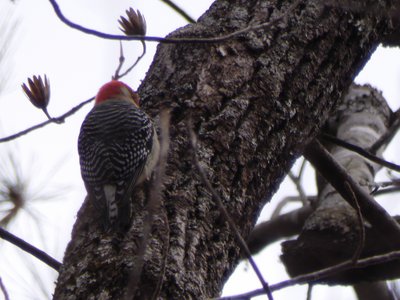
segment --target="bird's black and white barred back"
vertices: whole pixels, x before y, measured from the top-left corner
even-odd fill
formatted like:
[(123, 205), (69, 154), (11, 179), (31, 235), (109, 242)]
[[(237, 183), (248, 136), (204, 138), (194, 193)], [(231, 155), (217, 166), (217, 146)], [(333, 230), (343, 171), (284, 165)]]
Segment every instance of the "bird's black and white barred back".
[(113, 95), (112, 99), (96, 104), (86, 117), (82, 125), (78, 141), (78, 150), (80, 158), (81, 171), (84, 182), (90, 198), (96, 208), (101, 210), (105, 229), (125, 227), (130, 224), (131, 214), (131, 194), (133, 188), (150, 176), (158, 158), (159, 146), (155, 129), (148, 115), (141, 110), (134, 102), (118, 98), (118, 95)]

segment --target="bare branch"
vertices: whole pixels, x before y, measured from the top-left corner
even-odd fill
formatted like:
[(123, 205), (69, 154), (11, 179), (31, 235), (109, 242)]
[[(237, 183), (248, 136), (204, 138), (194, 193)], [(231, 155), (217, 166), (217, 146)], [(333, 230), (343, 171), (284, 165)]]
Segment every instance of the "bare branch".
[(353, 199), (357, 216), (360, 233), (359, 234), (359, 242), (352, 258), (352, 262), (356, 263), (359, 258), (364, 247), (366, 234), (365, 233), (364, 223), (362, 215), (359, 204), (358, 203), (357, 198), (354, 193), (349, 183), (346, 180), (345, 185)]
[(180, 15), (186, 20), (190, 23), (195, 23), (195, 20), (186, 13), (183, 9), (176, 5), (173, 1), (169, 0), (160, 0), (170, 7)]
[(21, 239), (0, 227), (0, 238), (1, 238), (13, 244), (28, 253), (34, 256), (52, 268), (58, 272), (61, 266), (61, 263), (56, 260), (43, 251), (37, 248)]
[(144, 56), (146, 53), (146, 45), (144, 41), (142, 41), (143, 50), (142, 53), (136, 60), (126, 71), (121, 74), (119, 74), (119, 73), (125, 61), (125, 56), (124, 58), (123, 53), (122, 42), (121, 44), (120, 53), (119, 64), (114, 75), (112, 79), (117, 80), (125, 76), (132, 71), (132, 70), (139, 62)]
[(85, 105), (94, 100), (94, 97), (91, 97), (91, 98), (82, 102), (68, 111), (62, 115), (58, 117), (43, 122), (28, 128), (19, 132), (6, 137), (0, 138), (0, 143), (7, 142), (18, 138), (40, 128), (52, 123), (56, 123), (59, 124), (64, 122), (66, 118), (70, 117), (72, 115), (82, 108)]
[(263, 287), (263, 292), (267, 295), (269, 300), (273, 300), (273, 299), (268, 283), (264, 279), (261, 273), (252, 257), (247, 245), (236, 226), (234, 222), (227, 211), (220, 197), (210, 183), (204, 170), (201, 166), (197, 154), (197, 138), (192, 128), (191, 124), (189, 124), (188, 128), (190, 136), (190, 140), (194, 154), (194, 162), (196, 167), (198, 171), (202, 182), (206, 187), (212, 195), (218, 206), (221, 214), (227, 222), (231, 228), (238, 242), (241, 249), (245, 255), (257, 276)]
[[(278, 218), (283, 208), (289, 203), (298, 202), (302, 202), (302, 201), (299, 196), (287, 196), (278, 202), (277, 205), (271, 215), (271, 219)], [(316, 196), (308, 196), (307, 198), (309, 203), (316, 200)]]
[(395, 164), (387, 161), (378, 157), (370, 152), (360, 147), (347, 142), (338, 138), (325, 133), (324, 133), (320, 136), (325, 140), (333, 143), (336, 145), (340, 146), (349, 150), (355, 152), (368, 159), (376, 163), (395, 171), (400, 172), (400, 165)]
[(398, 192), (400, 191), (400, 187), (398, 183), (392, 185), (394, 185), (394, 187), (381, 189), (377, 189), (381, 186), (376, 187), (374, 191), (371, 194), (375, 196), (379, 196), (381, 195), (393, 193)]
[(118, 80), (120, 77), (119, 73), (125, 61), (125, 57), (124, 56), (122, 43), (120, 40), (120, 50), (119, 63), (113, 76), (112, 77), (113, 80)]
[[(333, 275), (337, 273), (351, 269), (362, 268), (378, 264), (383, 263), (389, 262), (400, 258), (400, 251), (394, 251), (382, 255), (378, 255), (362, 259), (360, 259), (355, 265), (352, 260), (350, 260), (344, 262), (318, 271), (294, 277), (293, 278), (270, 286), (270, 290), (273, 292), (291, 286), (299, 284), (311, 283)], [(265, 294), (263, 289), (258, 289), (243, 294), (219, 298), (217, 299), (222, 300), (237, 300), (250, 299), (257, 296)]]
[(300, 197), (299, 197), (303, 205), (307, 205), (308, 204), (308, 200), (305, 192), (301, 184), (301, 175), (295, 176), (292, 171), (289, 171), (288, 175), (294, 184), (298, 192)]
[(289, 177), (295, 185), (299, 195), (298, 197), (294, 196), (292, 196), (286, 197), (279, 202), (278, 203), (275, 209), (271, 215), (271, 219), (272, 219), (278, 216), (285, 205), (290, 202), (294, 202), (298, 201), (302, 202), (303, 206), (307, 206), (309, 203), (311, 198), (314, 198), (312, 197), (307, 197), (307, 196), (301, 184), (301, 180), (304, 170), (307, 161), (303, 158), (302, 165), (301, 163), (300, 169), (297, 176), (292, 173), (294, 172), (290, 171), (289, 171), (288, 175)]
[(10, 300), (7, 290), (0, 276), (0, 289), (2, 292), (5, 300)]
[(307, 291), (307, 293), (306, 300), (311, 300), (313, 286), (315, 285), (311, 284), (308, 284)]
[(266, 29), (275, 25), (281, 21), (284, 21), (289, 14), (293, 12), (300, 2), (302, 0), (297, 0), (281, 15), (267, 22), (260, 24), (246, 27), (246, 28), (233, 32), (229, 34), (216, 37), (204, 38), (166, 38), (151, 36), (135, 35), (137, 36), (129, 35), (131, 36), (109, 34), (87, 28), (71, 21), (65, 17), (55, 0), (49, 0), (56, 14), (60, 20), (68, 26), (87, 34), (96, 36), (104, 39), (115, 40), (129, 40), (146, 41), (175, 44), (182, 43), (214, 43), (226, 41), (237, 37), (248, 32), (262, 29)]
[(292, 236), (299, 233), (303, 226), (305, 221), (313, 211), (313, 209), (309, 204), (308, 206), (304, 206), (298, 209), (285, 214), (280, 215), (268, 221), (258, 224), (251, 233), (247, 241), (250, 252), (254, 254), (260, 251), (265, 247), (274, 242), (280, 239), (285, 237)]
[(398, 247), (400, 244), (400, 227), (398, 223), (364, 190), (347, 174), (346, 170), (335, 161), (331, 155), (318, 141), (313, 141), (306, 149), (304, 153), (305, 157), (320, 173), (339, 193), (352, 207), (355, 207), (354, 201), (352, 201), (352, 195), (350, 195), (348, 189), (343, 188), (343, 182), (348, 182), (358, 201), (362, 213), (371, 224), (380, 231), (385, 233), (389, 242)]

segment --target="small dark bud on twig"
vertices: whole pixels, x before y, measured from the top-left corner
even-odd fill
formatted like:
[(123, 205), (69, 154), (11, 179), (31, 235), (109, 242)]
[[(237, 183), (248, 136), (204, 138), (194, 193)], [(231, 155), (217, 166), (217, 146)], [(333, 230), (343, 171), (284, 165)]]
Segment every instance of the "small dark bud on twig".
[(50, 86), (49, 81), (44, 74), (44, 82), (41, 76), (33, 76), (34, 79), (28, 78), (28, 85), (24, 83), (22, 84), (22, 88), (30, 101), (34, 106), (40, 109), (45, 110), (49, 102), (50, 96)]
[(127, 36), (134, 35), (140, 35), (145, 36), (146, 34), (146, 22), (144, 17), (140, 12), (139, 10), (135, 11), (132, 7), (130, 9), (126, 11), (127, 18), (121, 16), (119, 21), (118, 19), (118, 21), (121, 26), (121, 31), (123, 31)]
[(35, 76), (34, 74), (33, 79), (28, 78), (28, 85), (24, 83), (21, 86), (23, 90), (32, 104), (36, 107), (40, 109), (44, 112), (48, 119), (55, 123), (59, 124), (65, 121), (61, 119), (55, 119), (50, 116), (47, 110), (47, 108), (50, 98), (50, 84), (48, 79), (46, 75), (44, 75), (44, 81), (41, 76)]

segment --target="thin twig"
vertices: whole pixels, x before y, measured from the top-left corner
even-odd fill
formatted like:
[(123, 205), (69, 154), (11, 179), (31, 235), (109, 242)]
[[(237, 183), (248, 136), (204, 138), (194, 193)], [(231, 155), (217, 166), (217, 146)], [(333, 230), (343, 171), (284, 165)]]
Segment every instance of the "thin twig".
[(161, 198), (162, 182), (164, 177), (168, 152), (169, 146), (169, 127), (170, 117), (169, 110), (163, 110), (160, 115), (160, 129), (161, 133), (160, 152), (159, 160), (150, 192), (149, 199), (146, 209), (146, 213), (143, 226), (142, 237), (139, 248), (137, 252), (137, 258), (135, 262), (134, 269), (130, 276), (128, 287), (124, 297), (125, 300), (133, 299), (139, 286), (141, 276), (144, 263), (144, 257), (150, 237), (152, 228), (154, 221), (154, 217), (159, 211), (161, 207)]
[(355, 205), (347, 188), (344, 188), (343, 183), (347, 181), (358, 200), (361, 211), (364, 217), (378, 230), (383, 233), (385, 233), (386, 241), (395, 247), (400, 247), (400, 226), (386, 211), (383, 207), (378, 204), (365, 190), (360, 187), (346, 171), (318, 141), (314, 141), (307, 146), (305, 151), (304, 156), (315, 168), (339, 193), (351, 206), (355, 208)]
[(87, 34), (96, 36), (104, 39), (115, 40), (132, 40), (145, 41), (176, 44), (181, 43), (214, 43), (226, 41), (252, 31), (269, 28), (281, 21), (286, 19), (289, 14), (292, 13), (301, 1), (302, 0), (298, 0), (288, 7), (287, 11), (283, 13), (279, 16), (267, 22), (256, 25), (252, 25), (240, 30), (233, 32), (229, 34), (215, 37), (203, 38), (165, 38), (152, 36), (134, 35), (124, 36), (126, 35), (117, 35), (104, 33), (99, 31), (87, 28), (71, 21), (64, 16), (59, 6), (55, 0), (49, 0), (56, 14), (60, 20), (68, 26), (72, 28)]
[(85, 105), (94, 100), (94, 97), (91, 98), (82, 102), (68, 111), (62, 115), (51, 120), (48, 120), (28, 128), (17, 133), (12, 135), (1, 138), (0, 139), (0, 143), (1, 143), (16, 139), (33, 131), (52, 123), (56, 123), (58, 124), (64, 122), (66, 118), (67, 118), (72, 115), (80, 109)]
[(118, 80), (120, 77), (119, 73), (125, 61), (125, 59), (123, 51), (122, 41), (120, 41), (120, 50), (119, 63), (117, 68), (113, 76), (112, 77), (113, 80)]
[[(272, 292), (295, 285), (315, 282), (341, 272), (351, 269), (363, 268), (374, 265), (382, 263), (386, 263), (400, 258), (400, 251), (395, 251), (384, 254), (370, 257), (358, 260), (358, 261), (355, 265), (352, 260), (348, 260), (342, 263), (314, 272), (294, 277), (293, 278), (270, 286), (270, 289)], [(243, 294), (219, 298), (219, 300), (237, 300), (250, 299), (250, 298), (265, 294), (264, 289), (258, 289)]]
[(5, 300), (9, 300), (10, 299), (6, 288), (0, 276), (0, 289), (2, 292)]
[(393, 193), (400, 192), (400, 186), (396, 186), (394, 187), (382, 189), (377, 190), (372, 193), (375, 196), (379, 196), (381, 195)]
[(256, 225), (250, 234), (247, 240), (248, 247), (253, 255), (260, 251), (267, 246), (272, 243), (280, 239), (298, 234), (301, 232), (303, 226), (305, 221), (310, 215), (314, 211), (313, 206), (309, 205), (307, 206), (303, 206), (300, 208), (278, 216), (269, 220)]
[(190, 136), (191, 145), (194, 153), (194, 162), (196, 167), (198, 171), (202, 182), (206, 187), (212, 195), (213, 199), (215, 200), (224, 219), (227, 221), (237, 240), (241, 249), (245, 255), (257, 276), (261, 284), (262, 284), (264, 293), (267, 295), (269, 300), (274, 300), (268, 284), (264, 279), (258, 267), (253, 259), (251, 254), (245, 241), (241, 235), (235, 223), (230, 216), (225, 207), (219, 195), (213, 187), (208, 179), (206, 174), (204, 170), (201, 166), (197, 154), (197, 138), (192, 128), (191, 124), (189, 124), (188, 128)]
[[(130, 72), (132, 71), (132, 70), (144, 56), (146, 53), (146, 45), (144, 41), (142, 41), (143, 50), (142, 53), (136, 60), (126, 71), (121, 74), (119, 74), (119, 72), (121, 68), (117, 69), (113, 79), (117, 80), (125, 76)], [(120, 61), (120, 65), (122, 68), (121, 62), (121, 58)], [(122, 48), (122, 45), (121, 46)], [(122, 63), (123, 65), (123, 62)]]
[(314, 285), (310, 283), (309, 285), (308, 283), (307, 293), (306, 300), (311, 300), (313, 287)]
[(309, 204), (308, 201), (306, 194), (301, 184), (301, 177), (299, 176), (294, 175), (292, 171), (289, 171), (288, 175), (291, 180), (294, 184), (299, 194), (300, 198), (300, 199), (303, 205), (304, 206)]
[(297, 178), (298, 176), (298, 178), (301, 182), (302, 177), (304, 173), (305, 167), (307, 163), (307, 160), (303, 158), (302, 163), (300, 167), (300, 168)]
[(353, 144), (347, 142), (338, 138), (325, 133), (324, 133), (320, 136), (325, 140), (334, 143), (334, 144), (347, 149), (356, 153), (368, 159), (369, 160), (388, 168), (395, 171), (400, 172), (400, 165), (395, 164), (378, 157), (370, 152), (360, 147)]
[(355, 264), (357, 262), (360, 257), (360, 256), (365, 244), (365, 230), (364, 223), (360, 207), (356, 196), (349, 183), (347, 181), (344, 183), (349, 192), (353, 199), (355, 205), (357, 216), (358, 223), (360, 232), (359, 237), (359, 241), (357, 245), (357, 247), (353, 255), (352, 260)]
[(400, 179), (398, 178), (396, 178), (390, 181), (376, 182), (373, 184), (371, 184), (372, 187), (377, 188), (381, 188), (393, 186), (400, 186)]
[(183, 9), (178, 6), (173, 2), (170, 0), (160, 0), (163, 2), (174, 10), (186, 20), (190, 23), (195, 23), (195, 20), (186, 13)]
[[(368, 187), (372, 189), (371, 194), (372, 195), (379, 195), (392, 192), (398, 191), (398, 190), (400, 187), (400, 180), (397, 178), (390, 181), (376, 182), (372, 183), (374, 184), (369, 184)], [(388, 189), (383, 189), (383, 190), (380, 188), (386, 188)], [(391, 188), (387, 188), (387, 187), (393, 187)]]
[(299, 202), (303, 202), (302, 201), (299, 196), (287, 196), (278, 202), (275, 208), (272, 213), (270, 218), (271, 220), (276, 218), (280, 216), (281, 214), (282, 209), (289, 203)]
[(302, 202), (303, 206), (305, 206), (309, 205), (309, 198), (304, 191), (304, 190), (301, 184), (301, 180), (305, 167), (307, 160), (303, 159), (298, 175), (294, 175), (292, 171), (289, 171), (288, 175), (289, 177), (295, 185), (297, 190), (299, 194), (299, 197), (290, 196), (283, 199), (279, 202), (271, 215), (271, 219), (272, 219), (278, 216), (285, 205), (290, 202), (295, 202), (299, 201)]
[(34, 256), (46, 264), (54, 269), (54, 270), (59, 271), (60, 267), (61, 267), (61, 263), (56, 260), (43, 251), (26, 242), (18, 237), (14, 235), (0, 227), (0, 238), (1, 238), (9, 242), (23, 250), (28, 253)]

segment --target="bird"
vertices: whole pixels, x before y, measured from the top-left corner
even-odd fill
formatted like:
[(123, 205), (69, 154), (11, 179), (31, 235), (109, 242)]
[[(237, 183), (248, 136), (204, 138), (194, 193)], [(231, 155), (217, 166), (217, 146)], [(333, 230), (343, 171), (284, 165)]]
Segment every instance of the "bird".
[(144, 181), (149, 179), (158, 162), (160, 147), (155, 126), (152, 120), (140, 107), (140, 97), (126, 84), (117, 80), (111, 80), (100, 88), (95, 98), (95, 104), (82, 123), (78, 139), (78, 149), (81, 173), (89, 198), (95, 208), (100, 210), (104, 231), (126, 229), (131, 224), (132, 212), (132, 204), (131, 195), (134, 189)]

